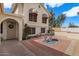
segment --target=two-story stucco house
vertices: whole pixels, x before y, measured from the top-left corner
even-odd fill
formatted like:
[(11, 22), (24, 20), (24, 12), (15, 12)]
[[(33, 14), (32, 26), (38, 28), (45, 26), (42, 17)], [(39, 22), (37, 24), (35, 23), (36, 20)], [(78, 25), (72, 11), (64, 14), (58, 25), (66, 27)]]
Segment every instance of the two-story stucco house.
[(30, 35), (32, 36), (36, 35), (40, 33), (45, 33), (43, 34), (47, 33), (48, 29), (48, 22), (50, 14), (48, 12), (44, 7), (43, 4), (39, 3), (14, 3), (12, 6), (12, 12), (10, 13), (4, 13), (3, 8), (4, 10), (3, 4), (0, 4), (0, 25), (1, 23), (0, 28), (1, 36), (4, 40), (9, 39), (17, 39), (21, 41), (22, 40), (23, 32), (24, 24), (27, 24), (30, 28)]

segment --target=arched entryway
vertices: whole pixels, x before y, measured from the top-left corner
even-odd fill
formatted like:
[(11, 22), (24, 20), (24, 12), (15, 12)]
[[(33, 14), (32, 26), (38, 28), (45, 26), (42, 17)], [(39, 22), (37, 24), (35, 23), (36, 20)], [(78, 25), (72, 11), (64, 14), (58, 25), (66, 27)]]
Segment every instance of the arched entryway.
[(0, 31), (2, 35), (2, 37), (4, 40), (7, 39), (19, 39), (19, 25), (17, 21), (13, 19), (7, 18), (9, 19), (4, 19), (6, 20), (2, 21), (0, 28)]
[(3, 39), (11, 39), (11, 40), (15, 39), (19, 39), (19, 25), (17, 21), (13, 19), (7, 18), (9, 19), (6, 19), (2, 22), (0, 27), (0, 31), (2, 35), (3, 37), (4, 35)]
[[(2, 30), (0, 30), (1, 32), (0, 33), (0, 38), (1, 40), (1, 36), (4, 40), (9, 39), (14, 39), (14, 38), (19, 40), (20, 42), (22, 40), (23, 28), (24, 24), (24, 20), (22, 16), (14, 14), (1, 14), (0, 19), (0, 26), (4, 26), (2, 27), (0, 29), (2, 28)], [(2, 31), (4, 33), (1, 34)], [(3, 23), (4, 23), (4, 24), (3, 25)], [(8, 31), (7, 32), (7, 30), (8, 30)]]

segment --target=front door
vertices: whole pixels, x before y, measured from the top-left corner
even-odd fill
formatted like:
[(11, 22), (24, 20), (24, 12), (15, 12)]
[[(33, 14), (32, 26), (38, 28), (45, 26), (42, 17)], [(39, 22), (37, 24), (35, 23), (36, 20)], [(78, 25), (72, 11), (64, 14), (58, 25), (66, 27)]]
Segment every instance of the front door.
[(7, 39), (17, 39), (18, 38), (17, 35), (18, 35), (17, 30), (18, 30), (17, 27), (17, 23), (15, 22), (7, 22)]

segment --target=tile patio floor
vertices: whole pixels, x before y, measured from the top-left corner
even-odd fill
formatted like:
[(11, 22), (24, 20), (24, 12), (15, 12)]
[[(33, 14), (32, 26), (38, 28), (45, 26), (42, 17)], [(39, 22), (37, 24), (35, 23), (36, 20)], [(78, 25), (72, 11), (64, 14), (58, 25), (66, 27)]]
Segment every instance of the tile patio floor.
[(31, 40), (29, 41), (24, 41), (23, 44), (31, 51), (37, 56), (67, 56), (69, 55), (62, 52), (57, 50), (44, 45), (40, 44), (39, 43), (34, 41), (35, 40)]
[(41, 56), (68, 56), (66, 55), (73, 56), (79, 56), (79, 40), (67, 38), (62, 36), (56, 36), (56, 38), (59, 38), (59, 43), (55, 45), (47, 45), (42, 43), (40, 39), (42, 38), (38, 38), (37, 40), (37, 38), (27, 41), (23, 41), (23, 44), (31, 51), (36, 55), (39, 56), (43, 55)]
[(20, 42), (16, 40), (8, 40), (6, 41), (2, 41), (1, 45), (0, 46), (0, 56), (23, 56), (28, 55), (26, 56), (35, 55), (31, 52), (29, 51), (31, 50), (29, 50)]
[(57, 36), (58, 39), (59, 37), (59, 41), (60, 41), (58, 45), (49, 46), (45, 45), (42, 43), (41, 44), (41, 39), (39, 42), (38, 40), (42, 38), (33, 38), (30, 40), (24, 40), (20, 42), (16, 40), (12, 40), (2, 41), (1, 45), (0, 46), (0, 56), (76, 56), (74, 55), (79, 56), (79, 40), (72, 40), (74, 39), (71, 40), (65, 37), (61, 36)]

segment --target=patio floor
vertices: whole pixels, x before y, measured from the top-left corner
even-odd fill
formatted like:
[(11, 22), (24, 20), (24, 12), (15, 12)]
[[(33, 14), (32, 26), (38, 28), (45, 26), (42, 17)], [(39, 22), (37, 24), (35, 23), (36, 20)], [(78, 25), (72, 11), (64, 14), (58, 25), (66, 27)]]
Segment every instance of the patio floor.
[(31, 50), (29, 50), (20, 42), (16, 40), (5, 40), (7, 41), (2, 41), (2, 43), (0, 45), (0, 56), (26, 56), (35, 55), (31, 52), (29, 51)]
[(68, 56), (68, 54), (66, 54), (53, 48), (51, 48), (47, 46), (40, 44), (39, 43), (34, 41), (35, 40), (31, 40), (29, 41), (24, 41), (23, 44), (33, 53), (37, 56)]
[(79, 56), (79, 40), (72, 39), (61, 36), (56, 36), (56, 38), (60, 41), (56, 44), (54, 45), (49, 45), (42, 42), (44, 40), (41, 38), (34, 38), (31, 40), (25, 40), (22, 42), (25, 46), (26, 47), (37, 56), (69, 56), (67, 55), (72, 56)]
[(59, 36), (55, 35), (57, 36), (53, 37), (58, 39), (58, 43), (54, 45), (49, 45), (42, 42), (43, 38), (42, 40), (43, 37), (35, 38), (33, 38), (29, 40), (24, 40), (20, 42), (16, 40), (10, 40), (2, 41), (2, 43), (0, 45), (0, 56), (79, 56), (79, 40), (71, 39), (67, 38), (63, 36)]

